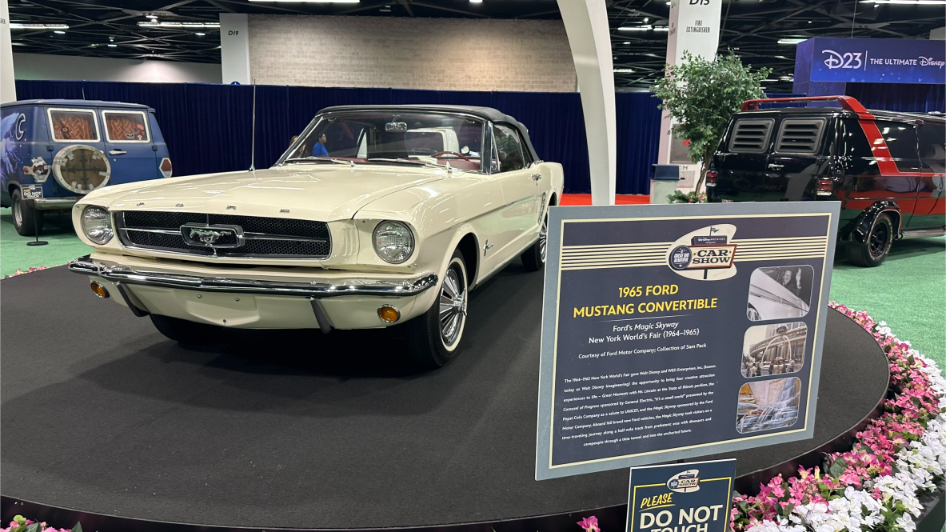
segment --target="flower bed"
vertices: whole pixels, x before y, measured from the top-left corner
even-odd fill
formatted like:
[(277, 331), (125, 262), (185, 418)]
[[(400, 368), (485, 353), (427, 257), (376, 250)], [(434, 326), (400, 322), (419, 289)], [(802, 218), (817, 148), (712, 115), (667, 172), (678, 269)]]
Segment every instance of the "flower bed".
[(943, 484), (946, 464), (946, 382), (935, 363), (910, 347), (910, 343), (896, 338), (885, 322), (876, 322), (863, 311), (854, 311), (832, 302), (831, 307), (847, 316), (871, 332), (888, 357), (891, 376), (888, 399), (884, 404), (884, 413), (857, 436), (851, 451), (827, 454), (823, 466), (808, 469), (800, 467), (796, 476), (786, 479), (779, 475), (760, 487), (759, 493), (753, 496), (739, 495), (733, 497), (731, 528), (737, 532), (781, 532), (894, 531), (913, 532), (922, 510), (919, 497), (936, 491)]

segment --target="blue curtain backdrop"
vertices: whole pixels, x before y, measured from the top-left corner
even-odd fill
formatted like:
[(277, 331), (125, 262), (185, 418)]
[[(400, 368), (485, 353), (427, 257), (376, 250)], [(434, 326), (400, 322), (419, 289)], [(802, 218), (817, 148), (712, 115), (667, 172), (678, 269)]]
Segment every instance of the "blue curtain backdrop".
[[(493, 107), (516, 118), (528, 127), (537, 153), (544, 159), (561, 163), (564, 168), (566, 193), (590, 193), (587, 145), (579, 93), (477, 92), (380, 89), (326, 88), (276, 86), (256, 86), (256, 168), (264, 168), (272, 165), (288, 146), (292, 136), (300, 133), (321, 108), (336, 105), (378, 104), (455, 104)], [(253, 88), (249, 86), (205, 84), (176, 84), (17, 80), (16, 84), (18, 99), (57, 98), (103, 100), (146, 104), (154, 109), (172, 157), (175, 176), (248, 169), (250, 164)], [(657, 108), (659, 101), (647, 93), (617, 93), (617, 194), (648, 194), (651, 165), (656, 161), (659, 140), (660, 112)]]
[(890, 84), (868, 83), (847, 83), (845, 90), (846, 94), (854, 97), (868, 109), (881, 109), (904, 112), (912, 112), (927, 113), (936, 111), (941, 112), (946, 112), (946, 85), (920, 84)]

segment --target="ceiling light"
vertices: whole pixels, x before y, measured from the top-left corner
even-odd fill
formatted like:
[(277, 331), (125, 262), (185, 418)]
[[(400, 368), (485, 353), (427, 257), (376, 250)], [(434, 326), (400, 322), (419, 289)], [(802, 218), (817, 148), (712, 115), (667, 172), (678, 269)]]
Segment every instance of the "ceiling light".
[(203, 32), (196, 32), (195, 35), (198, 36), (204, 36), (207, 34)]
[(54, 33), (57, 34), (63, 35), (67, 32), (60, 30), (54, 30)]
[(777, 82), (780, 80), (774, 79), (764, 79), (761, 81), (766, 82)]
[(644, 24), (645, 23), (649, 22), (649, 17), (645, 17), (643, 20)]
[(656, 26), (652, 28), (655, 31), (660, 31), (664, 32), (669, 31), (669, 28), (666, 26)]
[(806, 37), (802, 37), (800, 38), (783, 38), (778, 40), (778, 44), (791, 45), (796, 45), (809, 39)]
[(651, 25), (645, 25), (643, 26), (620, 27), (619, 28), (620, 31), (649, 31), (653, 29)]
[(10, 29), (58, 29), (60, 30), (69, 29), (69, 26), (65, 24), (39, 24), (17, 23), (14, 22), (9, 24)]
[(163, 21), (161, 22), (138, 22), (138, 27), (163, 27), (186, 28), (220, 28), (220, 22), (171, 22)]
[(628, 45), (632, 43), (629, 41), (624, 41), (623, 43), (624, 45)]
[(630, 73), (634, 72), (633, 69), (627, 68), (617, 68), (613, 69), (614, 74), (615, 73)]
[(475, 3), (477, 4), (482, 3), (482, 0), (470, 0), (470, 3)]
[(862, 0), (861, 3), (888, 4), (903, 4), (926, 5), (946, 5), (946, 0)]
[(114, 48), (118, 46), (119, 45), (113, 44), (108, 44), (108, 47), (110, 47)]

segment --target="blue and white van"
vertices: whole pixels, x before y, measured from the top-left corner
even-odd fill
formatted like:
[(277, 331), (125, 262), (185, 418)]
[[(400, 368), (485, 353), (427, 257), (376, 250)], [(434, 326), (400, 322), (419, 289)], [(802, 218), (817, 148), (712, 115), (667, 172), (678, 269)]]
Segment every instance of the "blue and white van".
[(14, 225), (19, 234), (29, 237), (42, 230), (44, 213), (49, 210), (68, 209), (86, 194), (103, 186), (172, 176), (172, 167), (167, 147), (152, 109), (145, 105), (102, 101), (51, 99), (18, 101), (0, 105), (0, 205), (12, 207)]

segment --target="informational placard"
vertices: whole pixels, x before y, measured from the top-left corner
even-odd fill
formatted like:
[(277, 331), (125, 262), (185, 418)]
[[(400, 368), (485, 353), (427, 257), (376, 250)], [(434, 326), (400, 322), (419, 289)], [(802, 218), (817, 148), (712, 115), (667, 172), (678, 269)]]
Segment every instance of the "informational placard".
[(730, 505), (736, 466), (736, 460), (713, 461), (631, 468), (627, 525), (627, 532), (729, 532)]
[(839, 210), (838, 202), (781, 202), (555, 208), (551, 209), (542, 332), (536, 478), (541, 479), (642, 465), (810, 438), (813, 434), (827, 301)]

